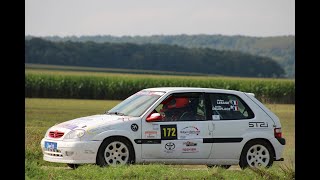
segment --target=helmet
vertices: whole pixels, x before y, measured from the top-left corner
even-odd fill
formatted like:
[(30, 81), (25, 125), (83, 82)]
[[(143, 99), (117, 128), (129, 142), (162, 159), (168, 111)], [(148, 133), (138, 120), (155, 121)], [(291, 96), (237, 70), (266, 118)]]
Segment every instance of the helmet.
[(168, 109), (177, 108), (182, 108), (186, 106), (187, 106), (188, 102), (189, 104), (189, 99), (187, 98), (179, 97), (177, 98), (172, 98), (168, 101), (166, 101), (162, 104), (164, 104), (163, 108), (164, 110)]

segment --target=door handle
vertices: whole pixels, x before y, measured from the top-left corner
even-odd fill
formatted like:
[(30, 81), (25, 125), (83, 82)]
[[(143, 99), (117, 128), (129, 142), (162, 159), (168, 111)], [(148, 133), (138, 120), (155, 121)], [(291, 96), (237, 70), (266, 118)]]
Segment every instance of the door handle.
[(211, 126), (209, 124), (208, 129), (210, 132), (211, 132), (215, 130), (215, 124), (213, 122)]

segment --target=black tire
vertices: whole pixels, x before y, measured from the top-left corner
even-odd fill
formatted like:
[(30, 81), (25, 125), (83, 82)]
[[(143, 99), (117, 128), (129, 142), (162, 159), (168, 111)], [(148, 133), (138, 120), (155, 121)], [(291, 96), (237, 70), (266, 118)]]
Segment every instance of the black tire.
[(73, 169), (77, 169), (79, 166), (79, 164), (67, 164), (67, 166)]
[[(122, 137), (115, 137), (113, 138), (109, 138), (104, 140), (100, 146), (97, 155), (96, 161), (97, 165), (101, 166), (101, 167), (118, 164), (130, 164), (134, 163), (135, 159), (134, 150), (130, 142), (126, 139)], [(113, 147), (112, 148), (112, 149), (109, 148)]]
[[(264, 167), (268, 167), (267, 168), (272, 166), (274, 159), (274, 153), (272, 147), (266, 141), (260, 140), (252, 140), (247, 143), (243, 149), (240, 157), (239, 166), (243, 169), (244, 169), (248, 167), (258, 167), (260, 166)], [(249, 160), (250, 162), (247, 161)]]
[(207, 165), (208, 169), (209, 168), (219, 167), (224, 169), (228, 169), (232, 166), (230, 165)]

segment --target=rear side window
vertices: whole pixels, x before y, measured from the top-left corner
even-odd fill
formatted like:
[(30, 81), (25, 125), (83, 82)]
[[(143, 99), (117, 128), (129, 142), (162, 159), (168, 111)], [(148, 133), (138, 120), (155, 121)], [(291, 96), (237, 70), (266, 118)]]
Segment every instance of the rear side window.
[(253, 112), (243, 100), (239, 97), (235, 95), (218, 93), (212, 93), (208, 95), (211, 103), (211, 111), (212, 119), (215, 120), (235, 120), (246, 119), (250, 119), (254, 117), (254, 113)]

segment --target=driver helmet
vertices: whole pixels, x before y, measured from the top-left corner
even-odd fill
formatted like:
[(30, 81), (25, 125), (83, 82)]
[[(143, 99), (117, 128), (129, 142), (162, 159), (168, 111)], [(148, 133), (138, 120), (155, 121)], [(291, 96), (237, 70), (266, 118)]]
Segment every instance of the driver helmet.
[(162, 103), (164, 104), (162, 110), (163, 111), (165, 111), (169, 109), (176, 108), (182, 108), (187, 106), (189, 102), (189, 99), (187, 98), (181, 97), (177, 97), (179, 98), (174, 98), (168, 101), (169, 102)]

